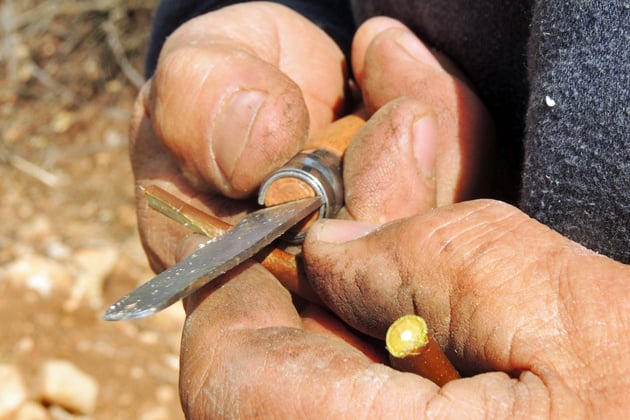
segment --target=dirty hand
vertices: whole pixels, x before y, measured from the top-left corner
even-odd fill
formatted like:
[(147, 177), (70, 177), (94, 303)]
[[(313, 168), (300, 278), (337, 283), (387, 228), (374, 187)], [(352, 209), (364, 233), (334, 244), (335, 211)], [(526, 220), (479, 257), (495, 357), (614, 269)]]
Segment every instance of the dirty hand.
[(431, 210), (378, 227), (351, 221), (331, 220), (320, 222), (309, 232), (304, 249), (306, 265), (312, 284), (326, 303), (346, 322), (365, 333), (382, 339), (388, 324), (404, 313), (418, 313), (426, 319), (437, 340), (466, 378), (450, 382), (442, 388), (417, 375), (398, 372), (382, 364), (361, 346), (338, 335), (339, 329), (315, 318), (300, 318), (288, 293), (261, 267), (253, 264), (229, 275), (224, 284), (203, 291), (190, 302), (183, 340), (180, 390), (184, 409), (191, 418), (241, 417), (384, 418), (422, 418), (427, 416), (452, 418), (523, 417), (619, 417), (630, 408), (627, 400), (630, 334), (630, 267), (591, 252), (570, 241), (504, 203), (484, 200), (467, 202)]
[(332, 39), (316, 26), (287, 8), (271, 3), (252, 2), (229, 7), (201, 16), (186, 23), (169, 37), (161, 52), (155, 75), (146, 83), (136, 102), (132, 123), (130, 153), (137, 189), (139, 226), (142, 240), (154, 270), (160, 271), (174, 263), (181, 252), (177, 249), (188, 231), (149, 209), (142, 193), (142, 186), (156, 184), (212, 214), (232, 222), (248, 210), (251, 203), (233, 200), (250, 196), (270, 172), (283, 164), (299, 151), (311, 131), (316, 131), (332, 121), (344, 103), (347, 79), (344, 56)]
[[(334, 120), (348, 99), (344, 95), (348, 92), (343, 55), (333, 41), (314, 25), (288, 9), (272, 3), (251, 2), (228, 7), (187, 22), (168, 39), (161, 54), (155, 75), (145, 86), (137, 100), (132, 121), (130, 154), (137, 188), (139, 225), (142, 240), (154, 270), (162, 271), (185, 253), (181, 244), (188, 231), (148, 208), (141, 187), (155, 183), (210, 213), (233, 222), (251, 207), (249, 202), (231, 199), (251, 196), (264, 178), (296, 153), (308, 137)], [(488, 115), (472, 91), (458, 78), (446, 59), (439, 60), (400, 23), (381, 17), (368, 22), (359, 29), (353, 47), (353, 69), (371, 117), (364, 130), (357, 135), (345, 156), (346, 207), (352, 218), (380, 223), (428, 208), (474, 197), (484, 184), (484, 158), (493, 133)]]
[[(188, 315), (183, 338), (180, 390), (184, 409), (190, 417), (273, 415), (278, 417), (293, 416), (297, 413), (338, 415), (391, 414), (398, 416), (402, 401), (416, 401), (423, 396), (436, 395), (436, 386), (410, 375), (402, 375), (380, 364), (382, 353), (322, 310), (297, 311), (288, 293), (261, 267), (251, 264), (233, 271), (219, 283), (209, 286), (189, 299), (186, 307)], [(429, 52), (416, 38), (412, 39), (426, 55), (420, 60), (412, 60), (406, 52), (392, 44), (408, 30), (392, 20), (373, 20), (362, 27), (355, 41), (355, 57), (364, 49), (362, 58), (355, 58), (355, 71), (369, 111), (375, 113), (347, 151), (344, 178), (349, 215), (360, 220), (381, 223), (472, 195), (475, 188), (471, 180), (480, 181), (478, 165), (490, 129), (487, 117), (479, 102), (462, 83), (429, 57)], [(401, 77), (380, 70), (379, 60), (400, 62)], [(378, 97), (379, 85), (391, 77), (391, 88)], [(436, 88), (412, 91), (406, 88), (415, 83)], [(447, 114), (448, 118), (440, 117), (436, 110)], [(389, 43), (384, 52), (378, 48)], [(472, 177), (465, 178), (467, 169)]]

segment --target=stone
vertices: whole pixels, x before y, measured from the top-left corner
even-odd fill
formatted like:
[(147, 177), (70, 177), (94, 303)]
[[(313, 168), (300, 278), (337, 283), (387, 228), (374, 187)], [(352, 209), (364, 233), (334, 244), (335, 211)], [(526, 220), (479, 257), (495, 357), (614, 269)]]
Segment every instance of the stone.
[(69, 291), (73, 282), (72, 274), (68, 269), (61, 264), (51, 259), (36, 255), (26, 255), (8, 264), (3, 270), (2, 277), (6, 277), (13, 286), (20, 287), (26, 287), (37, 292), (41, 297), (49, 297), (54, 290)]
[(167, 407), (159, 405), (158, 406), (152, 407), (146, 410), (139, 415), (139, 420), (168, 420), (172, 417)]
[(18, 240), (29, 242), (35, 242), (42, 243), (47, 241), (54, 236), (52, 223), (49, 217), (43, 214), (35, 214), (30, 217), (29, 218), (28, 222), (18, 226), (17, 234)]
[(160, 385), (156, 390), (155, 395), (156, 393), (156, 398), (159, 403), (166, 405), (171, 404), (176, 401), (177, 397), (177, 387), (170, 385)]
[(15, 420), (50, 420), (51, 418), (49, 414), (47, 409), (40, 404), (32, 401), (28, 401), (19, 408), (14, 417)]
[(91, 376), (84, 372), (71, 362), (67, 360), (52, 359), (45, 362), (42, 366), (39, 381), (39, 396), (42, 401), (48, 404), (57, 405), (74, 413), (85, 415), (94, 413), (99, 391), (99, 386), (96, 380)]
[(55, 114), (50, 124), (51, 128), (55, 133), (60, 134), (67, 132), (70, 128), (76, 121), (76, 117), (70, 112), (66, 111), (60, 111)]
[(68, 411), (63, 407), (56, 405), (51, 405), (48, 409), (48, 411), (52, 420), (86, 420), (90, 419), (90, 416), (76, 415)]
[(71, 292), (70, 299), (64, 304), (64, 308), (69, 311), (75, 310), (79, 306), (81, 302), (85, 302), (93, 308), (101, 308), (103, 301), (103, 286), (105, 279), (113, 270), (119, 255), (118, 250), (112, 246), (104, 246), (81, 249), (76, 251), (73, 256), (73, 260), (76, 268), (76, 280)]
[(0, 418), (2, 418), (13, 412), (23, 404), (27, 398), (27, 392), (21, 372), (15, 365), (4, 363), (0, 365)]

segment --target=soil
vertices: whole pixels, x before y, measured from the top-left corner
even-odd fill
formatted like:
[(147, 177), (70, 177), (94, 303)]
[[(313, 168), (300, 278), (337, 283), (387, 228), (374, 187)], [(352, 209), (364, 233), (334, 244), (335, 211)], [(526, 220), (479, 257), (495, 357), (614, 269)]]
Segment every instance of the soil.
[[(131, 109), (138, 87), (154, 1), (77, 1), (5, 0), (0, 6), (1, 43), (0, 48), (0, 366), (18, 371), (24, 391), (7, 389), (19, 397), (13, 406), (4, 409), (5, 418), (26, 418), (26, 407), (38, 406), (42, 418), (143, 419), (183, 419), (177, 392), (179, 340), (184, 315), (179, 304), (161, 314), (138, 321), (106, 322), (100, 318), (108, 305), (152, 276), (137, 236), (132, 177), (127, 154), (128, 124)], [(93, 411), (81, 413), (42, 395), (42, 365), (48, 361), (67, 360), (98, 384), (98, 394)], [(82, 389), (71, 390), (80, 397)]]

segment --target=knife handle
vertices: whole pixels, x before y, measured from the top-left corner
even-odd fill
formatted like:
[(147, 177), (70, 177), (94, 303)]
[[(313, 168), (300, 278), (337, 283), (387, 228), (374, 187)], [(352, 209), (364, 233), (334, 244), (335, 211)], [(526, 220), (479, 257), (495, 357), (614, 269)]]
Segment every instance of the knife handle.
[(290, 231), (291, 236), (285, 238), (291, 242), (298, 243), (302, 241), (309, 225), (318, 218), (334, 217), (343, 205), (344, 194), (341, 167), (343, 155), (348, 145), (352, 139), (365, 123), (365, 119), (358, 113), (354, 113), (335, 121), (326, 128), (312, 137), (306, 144), (304, 149), (284, 166), (273, 173), (264, 181), (259, 190), (258, 203), (268, 207), (299, 199), (319, 196), (323, 203), (319, 212), (310, 217)]
[[(195, 232), (205, 235), (211, 239), (219, 236), (233, 226), (186, 203), (163, 189), (155, 185), (150, 185), (144, 189), (144, 193), (147, 198), (150, 207), (165, 215)], [(279, 280), (282, 285), (290, 291), (303, 298), (315, 304), (322, 305), (320, 300), (309, 284), (300, 262), (296, 256), (280, 249), (269, 246), (252, 258), (260, 263)]]

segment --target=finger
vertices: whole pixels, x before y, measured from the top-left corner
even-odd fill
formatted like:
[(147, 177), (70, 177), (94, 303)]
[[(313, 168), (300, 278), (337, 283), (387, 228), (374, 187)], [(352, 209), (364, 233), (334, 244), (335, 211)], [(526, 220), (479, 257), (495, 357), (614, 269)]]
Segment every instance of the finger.
[(149, 81), (140, 93), (134, 105), (130, 127), (130, 143), (129, 147), (130, 159), (135, 181), (136, 206), (140, 237), (153, 270), (159, 272), (178, 261), (178, 249), (181, 240), (192, 233), (188, 229), (151, 209), (143, 192), (147, 185), (158, 185), (192, 205), (229, 222), (233, 222), (239, 219), (249, 207), (248, 203), (232, 201), (219, 197), (206, 197), (195, 191), (180, 172), (177, 163), (158, 140), (152, 130), (148, 114), (148, 103)]
[(384, 417), (409, 418), (436, 413), (442, 415), (483, 417), (491, 412), (497, 415), (543, 413), (547, 405), (547, 396), (540, 380), (532, 375), (525, 375), (519, 382), (503, 374), (492, 374), (451, 382), (441, 390), (429, 381), (415, 375), (397, 372), (379, 363), (374, 363), (343, 340), (306, 332), (301, 329), (299, 316), (293, 308), (289, 294), (267, 273), (258, 266), (250, 266), (245, 269), (230, 273), (221, 284), (202, 290), (188, 308), (188, 317), (183, 331), (180, 377), (180, 390), (183, 409), (190, 418), (251, 417), (258, 413), (272, 413), (276, 417), (293, 417), (302, 413), (321, 418), (379, 418)]
[(274, 67), (247, 53), (222, 46), (181, 49), (171, 53), (161, 61), (156, 72), (151, 112), (152, 128), (168, 150), (175, 155), (185, 175), (197, 188), (210, 189), (235, 198), (241, 198), (251, 193), (268, 173), (297, 153), (308, 133), (308, 115), (299, 87)]
[[(234, 198), (250, 195), (268, 173), (295, 155), (308, 136), (310, 123), (314, 130), (333, 119), (343, 99), (345, 77), (342, 54), (331, 39), (315, 26), (286, 8), (271, 4), (258, 4), (253, 7), (238, 5), (207, 14), (184, 25), (169, 38), (162, 52), (155, 75), (150, 104), (152, 127), (167, 149), (175, 155), (187, 178), (198, 188), (208, 188)], [(307, 41), (314, 46), (307, 57), (303, 46)], [(312, 61), (318, 62), (317, 70), (313, 70)], [(317, 77), (320, 72), (328, 76)], [(311, 69), (310, 78), (305, 77)]]
[[(379, 16), (368, 20), (361, 25), (355, 34), (352, 45), (352, 66), (355, 79), (359, 85), (363, 85), (365, 74), (366, 51), (372, 42), (380, 33), (393, 28), (406, 29), (405, 25), (395, 19), (384, 16)], [(428, 54), (426, 60), (432, 60), (433, 56)]]
[[(374, 39), (383, 32), (390, 29), (398, 29), (407, 30), (408, 28), (398, 20), (383, 16), (379, 16), (370, 19), (363, 23), (355, 35), (353, 42), (352, 66), (355, 72), (355, 77), (362, 85), (364, 76), (364, 69), (366, 58), (366, 51)], [(463, 81), (468, 80), (464, 73), (447, 57), (436, 50), (430, 49), (425, 47), (421, 44), (418, 45), (415, 36), (411, 35), (409, 39), (411, 49), (414, 50), (414, 54), (421, 58), (426, 63), (434, 66), (438, 69), (443, 70)]]
[(360, 74), (360, 84), (367, 109), (373, 112), (392, 100), (402, 97), (412, 97), (420, 101), (434, 112), (437, 118), (439, 137), (435, 160), (436, 188), (436, 199), (438, 206), (477, 197), (486, 189), (489, 170), (487, 163), (493, 131), (490, 115), (472, 90), (441, 63), (443, 59), (439, 59), (408, 29), (390, 19), (376, 19), (367, 22), (358, 31), (353, 48), (353, 67), (355, 74)]
[(306, 103), (312, 127), (318, 129), (327, 125), (333, 120), (343, 103), (347, 80), (347, 69), (343, 53), (332, 39), (319, 27), (287, 7), (269, 2), (256, 2), (245, 5), (237, 4), (225, 7), (187, 22), (171, 35), (164, 46), (162, 55), (168, 55), (171, 51), (195, 45), (200, 47), (218, 45), (223, 45), (245, 51), (274, 66), (285, 74), (301, 88)]
[[(390, 322), (406, 313), (415, 313), (424, 317), (434, 332), (436, 340), (448, 349), (450, 355), (456, 355), (455, 365), (476, 371), (485, 370), (520, 371), (545, 355), (556, 361), (570, 345), (566, 340), (567, 332), (557, 312), (561, 299), (557, 289), (557, 274), (566, 272), (566, 264), (579, 256), (584, 257), (584, 250), (510, 206), (495, 201), (473, 201), (423, 213), (405, 220), (389, 224), (368, 234), (373, 227), (353, 224), (347, 221), (328, 221), (316, 224), (308, 233), (304, 246), (304, 258), (311, 283), (324, 302), (344, 320), (355, 328), (382, 338)], [(585, 271), (579, 273), (584, 295), (594, 293), (593, 277)], [(587, 270), (603, 270), (601, 258), (593, 254)], [(612, 319), (602, 306), (592, 309), (602, 317)], [(561, 305), (575, 305), (574, 295)], [(344, 242), (363, 235), (361, 239)]]
[(349, 145), (344, 157), (344, 184), (346, 209), (354, 220), (381, 224), (391, 220), (405, 217), (436, 206), (435, 158), (438, 140), (437, 119), (431, 110), (414, 99), (402, 98), (387, 104), (374, 114)]

